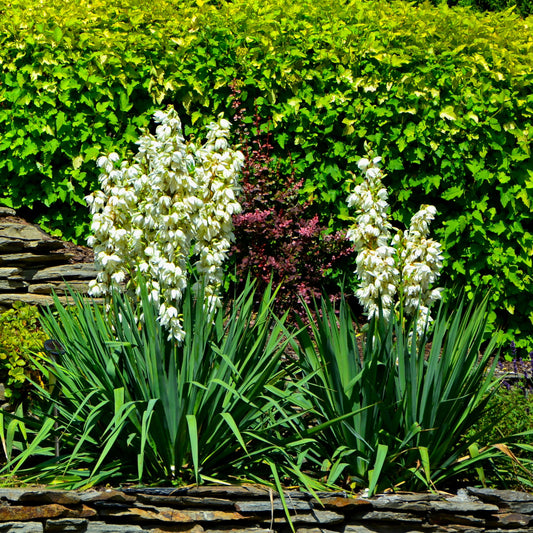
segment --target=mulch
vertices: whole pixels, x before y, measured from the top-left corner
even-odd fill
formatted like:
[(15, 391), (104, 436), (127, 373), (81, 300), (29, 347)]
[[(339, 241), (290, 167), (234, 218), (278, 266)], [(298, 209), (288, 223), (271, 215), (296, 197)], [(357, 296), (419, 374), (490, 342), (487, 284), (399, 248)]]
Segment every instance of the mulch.
[(69, 242), (64, 241), (63, 244), (69, 254), (72, 254), (68, 262), (73, 264), (77, 263), (92, 263), (94, 260), (94, 254), (93, 249), (86, 246), (79, 245)]

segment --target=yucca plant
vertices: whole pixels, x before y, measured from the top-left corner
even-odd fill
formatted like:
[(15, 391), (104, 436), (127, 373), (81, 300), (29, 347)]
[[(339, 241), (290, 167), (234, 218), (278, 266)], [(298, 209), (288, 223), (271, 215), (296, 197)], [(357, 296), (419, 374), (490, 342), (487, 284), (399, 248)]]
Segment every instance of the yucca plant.
[[(51, 389), (41, 388), (39, 393), (50, 402), (48, 412), (35, 412), (24, 420), (26, 430), (34, 435), (4, 469), (4, 473), (21, 474), (32, 479), (66, 481), (75, 487), (110, 480), (189, 482), (243, 476), (257, 479), (273, 470), (275, 478), (285, 463), (294, 473), (297, 469), (289, 457), (291, 416), (282, 410), (288, 396), (279, 386), (290, 365), (282, 364), (281, 359), (287, 340), (284, 336), (283, 317), (276, 320), (270, 312), (273, 296), (270, 287), (265, 291), (258, 308), (254, 306), (254, 287), (249, 282), (232, 303), (227, 314), (220, 308), (213, 317), (205, 308), (202, 297), (188, 290), (184, 293), (181, 312), (186, 338), (181, 344), (167, 338), (169, 333), (157, 322), (158, 310), (145, 291), (141, 291), (142, 320), (135, 304), (125, 295), (114, 293), (107, 312), (85, 298), (72, 294), (74, 306), (69, 309), (58, 302), (43, 315), (43, 326), (52, 338), (63, 347), (64, 353), (46, 368), (56, 383)], [(54, 449), (54, 439), (59, 439), (59, 454)]]
[(369, 492), (397, 486), (407, 489), (432, 488), (467, 471), (473, 472), (481, 460), (499, 452), (495, 449), (480, 450), (477, 446), (479, 434), (467, 434), (470, 427), (481, 418), (495, 383), (493, 376), (494, 366), (488, 365), (496, 347), (493, 341), (485, 342), (487, 298), (479, 305), (459, 303), (453, 310), (441, 304), (432, 331), (417, 335), (417, 323), (406, 326), (393, 316), (388, 320), (381, 316), (374, 318), (363, 333), (356, 328), (351, 310), (343, 298), (336, 310), (328, 299), (323, 299), (320, 308), (313, 313), (308, 308), (310, 326), (299, 331), (295, 345), (305, 386), (301, 391), (300, 406), (314, 413), (314, 425), (306, 432), (316, 440), (316, 447), (310, 455), (321, 469), (326, 470), (331, 483), (346, 482), (368, 488)]

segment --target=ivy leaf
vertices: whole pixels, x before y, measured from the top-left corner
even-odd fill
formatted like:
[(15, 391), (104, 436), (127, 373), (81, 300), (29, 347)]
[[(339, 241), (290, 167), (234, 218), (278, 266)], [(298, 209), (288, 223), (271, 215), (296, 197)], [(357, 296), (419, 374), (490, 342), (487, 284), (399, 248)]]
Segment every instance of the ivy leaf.
[(83, 162), (91, 161), (92, 160), (96, 160), (97, 158), (101, 153), (101, 147), (98, 145), (94, 145), (87, 148), (84, 153)]
[(463, 188), (456, 186), (451, 186), (453, 187), (449, 187), (446, 191), (442, 193), (442, 198), (449, 201), (459, 197), (463, 196), (464, 192), (465, 192)]
[(529, 209), (531, 208), (531, 200), (530, 195), (526, 189), (520, 189), (517, 194), (517, 198), (521, 199), (525, 206)]
[(399, 152), (403, 152), (407, 146), (407, 142), (405, 138), (403, 137), (402, 137), (398, 139), (397, 144), (397, 145)]
[(131, 103), (128, 96), (126, 92), (121, 92), (120, 95), (120, 103), (119, 107), (121, 111), (126, 112), (130, 110), (133, 106), (133, 103)]
[(56, 25), (53, 31), (53, 36), (56, 43), (59, 43), (63, 37), (63, 33), (60, 27)]
[(451, 121), (453, 121), (457, 120), (457, 116), (455, 112), (455, 110), (453, 106), (448, 106), (446, 107), (440, 111), (439, 116), (443, 119)]
[(507, 228), (503, 221), (499, 220), (497, 223), (490, 225), (488, 229), (493, 232), (499, 235), (503, 234), (506, 230)]
[(454, 261), (452, 265), (453, 270), (462, 274), (466, 274), (466, 272), (465, 267), (463, 263), (459, 261)]
[(72, 166), (75, 170), (76, 169), (80, 168), (82, 164), (84, 159), (83, 155), (79, 154), (81, 155), (79, 155), (72, 159)]
[(59, 134), (63, 126), (67, 121), (67, 118), (64, 112), (61, 111), (57, 113), (56, 118), (56, 130)]

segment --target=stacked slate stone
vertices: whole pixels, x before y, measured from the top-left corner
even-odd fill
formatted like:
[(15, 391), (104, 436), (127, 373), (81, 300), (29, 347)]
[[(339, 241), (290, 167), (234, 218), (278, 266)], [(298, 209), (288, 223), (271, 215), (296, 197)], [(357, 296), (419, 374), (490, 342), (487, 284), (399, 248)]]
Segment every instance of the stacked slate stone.
[(282, 533), (531, 533), (533, 529), (533, 495), (521, 492), (485, 489), (461, 489), (456, 496), (444, 493), (422, 494), (383, 494), (371, 498), (351, 497), (343, 493), (317, 493), (319, 501), (308, 493), (293, 491), (284, 493), (289, 519), (278, 494), (262, 486), (210, 486), (175, 488), (138, 488), (119, 491), (110, 489), (76, 492), (45, 489), (0, 489), (0, 531), (8, 533)]
[(47, 305), (51, 303), (53, 291), (63, 300), (68, 287), (76, 292), (87, 293), (88, 282), (96, 277), (96, 271), (88, 253), (79, 260), (80, 254), (75, 252), (76, 247), (69, 243), (53, 238), (38, 227), (17, 217), (14, 210), (0, 205), (0, 309), (6, 309), (19, 301), (33, 305)]

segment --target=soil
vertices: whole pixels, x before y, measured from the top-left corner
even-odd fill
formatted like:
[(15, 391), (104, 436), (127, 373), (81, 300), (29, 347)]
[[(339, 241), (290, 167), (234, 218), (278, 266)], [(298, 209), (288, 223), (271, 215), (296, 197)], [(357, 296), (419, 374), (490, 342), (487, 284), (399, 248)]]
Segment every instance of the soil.
[(64, 241), (63, 244), (67, 250), (69, 254), (73, 254), (71, 258), (69, 259), (69, 263), (92, 263), (94, 260), (94, 254), (92, 248)]

